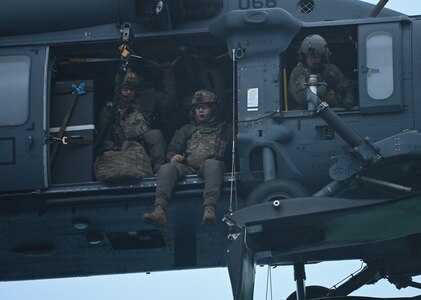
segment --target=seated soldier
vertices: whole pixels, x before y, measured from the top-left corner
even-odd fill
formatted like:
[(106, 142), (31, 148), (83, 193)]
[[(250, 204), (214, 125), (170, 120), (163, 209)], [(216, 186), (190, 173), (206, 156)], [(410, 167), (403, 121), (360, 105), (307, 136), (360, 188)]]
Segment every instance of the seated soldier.
[(138, 75), (129, 69), (123, 78), (121, 73), (116, 78), (116, 102), (108, 102), (106, 106), (101, 110), (99, 120), (100, 133), (99, 138), (100, 144), (96, 154), (101, 154), (109, 150), (118, 151), (122, 149), (123, 144), (129, 141), (138, 143), (146, 148), (151, 160), (153, 173), (156, 173), (161, 165), (165, 161), (166, 143), (160, 130), (151, 128), (151, 119), (152, 111), (147, 107), (149, 110), (144, 111), (141, 103), (138, 98), (140, 81)]
[(143, 220), (147, 223), (158, 226), (166, 226), (166, 209), (176, 183), (179, 179), (191, 174), (197, 174), (204, 179), (205, 186), (203, 195), (204, 199), (203, 205), (204, 209), (203, 219), (202, 220), (204, 224), (216, 223), (215, 208), (220, 197), (220, 191), (223, 180), (224, 168), (224, 160), (227, 154), (227, 147), (232, 139), (232, 126), (218, 120), (216, 96), (212, 92), (204, 90), (199, 90), (194, 95), (191, 104), (194, 120), (184, 126), (176, 132), (168, 148), (167, 158), (169, 163), (162, 165), (158, 172), (157, 185), (153, 212), (143, 214)]
[(345, 78), (340, 69), (335, 65), (329, 62), (330, 53), (325, 39), (319, 35), (309, 35), (304, 39), (298, 52), (299, 62), (292, 72), (289, 81), (289, 91), (295, 100), (297, 104), (307, 104), (307, 84), (311, 74), (317, 75), (318, 81), (322, 83), (317, 89), (317, 93), (318, 97), (333, 107), (340, 107), (349, 110), (355, 105), (354, 100), (354, 90), (351, 82)]

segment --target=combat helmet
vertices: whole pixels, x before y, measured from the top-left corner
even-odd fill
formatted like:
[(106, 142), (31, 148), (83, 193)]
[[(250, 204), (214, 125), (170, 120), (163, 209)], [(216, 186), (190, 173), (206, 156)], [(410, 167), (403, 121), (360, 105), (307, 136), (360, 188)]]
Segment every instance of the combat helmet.
[(140, 85), (140, 77), (136, 73), (129, 69), (124, 76), (122, 84), (122, 87), (128, 86), (136, 88)]
[(212, 92), (207, 90), (200, 90), (196, 91), (192, 98), (191, 106), (193, 107), (199, 104), (202, 104), (207, 103), (212, 105), (216, 104), (217, 100), (217, 96)]
[(320, 55), (322, 59), (322, 61), (327, 62), (329, 61), (330, 53), (326, 40), (321, 36), (316, 34), (315, 34), (307, 36), (303, 41), (302, 40), (301, 46), (298, 52), (299, 59), (300, 61), (304, 61), (306, 55), (313, 54)]

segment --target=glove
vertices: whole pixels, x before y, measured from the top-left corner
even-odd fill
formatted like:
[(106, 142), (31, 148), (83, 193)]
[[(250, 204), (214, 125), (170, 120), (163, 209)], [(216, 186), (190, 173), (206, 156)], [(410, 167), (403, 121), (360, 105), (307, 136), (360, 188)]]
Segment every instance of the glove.
[(338, 81), (333, 75), (329, 74), (327, 74), (323, 79), (325, 83), (326, 81), (326, 86), (328, 90), (336, 90), (337, 87), (339, 82)]
[(177, 154), (175, 155), (170, 158), (170, 162), (176, 162), (181, 163), (184, 159), (185, 158), (181, 155)]
[(326, 86), (322, 85), (319, 85), (317, 88), (317, 94), (318, 98), (322, 99), (323, 100), (324, 100), (327, 94), (327, 91)]

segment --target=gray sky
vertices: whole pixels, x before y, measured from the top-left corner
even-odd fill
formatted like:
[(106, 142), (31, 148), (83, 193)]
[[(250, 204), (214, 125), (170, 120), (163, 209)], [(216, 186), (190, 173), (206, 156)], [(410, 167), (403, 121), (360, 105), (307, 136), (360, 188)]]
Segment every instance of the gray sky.
[[(62, 279), (10, 282), (0, 282), (0, 298), (7, 300), (21, 300), (25, 299), (38, 300), (52, 299), (69, 300), (137, 300), (141, 299), (154, 300), (172, 299), (197, 300), (233, 299), (227, 270), (223, 268), (196, 270), (164, 272), (117, 275)], [(325, 263), (307, 266), (307, 285), (322, 285), (330, 288), (339, 281), (360, 268), (361, 263), (357, 261), (345, 262)], [(279, 267), (271, 270), (273, 299), (285, 299), (295, 288), (292, 267)], [(364, 287), (352, 295), (379, 296), (415, 296), (420, 294), (419, 290), (410, 288), (399, 291), (386, 281), (383, 280), (374, 285)], [(421, 14), (421, 0), (390, 0), (385, 7), (413, 15)], [(255, 300), (272, 299), (269, 295), (266, 299), (266, 291), (267, 267), (257, 267), (255, 290)], [(378, 0), (368, 0), (364, 2), (376, 4)], [(417, 276), (416, 280), (421, 282), (421, 276)]]

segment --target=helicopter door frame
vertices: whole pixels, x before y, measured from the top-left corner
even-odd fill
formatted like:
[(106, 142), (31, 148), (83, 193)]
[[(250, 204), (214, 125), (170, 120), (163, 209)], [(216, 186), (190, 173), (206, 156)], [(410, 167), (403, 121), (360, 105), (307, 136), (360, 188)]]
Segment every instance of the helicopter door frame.
[(0, 191), (32, 190), (47, 187), (48, 181), (46, 130), (47, 120), (47, 101), (49, 77), (48, 73), (49, 57), (49, 46), (35, 46), (33, 47), (14, 47), (0, 49), (0, 102), (2, 106), (0, 113), (0, 175), (2, 179), (0, 183)]
[(360, 109), (361, 113), (397, 112), (403, 110), (402, 83), (402, 69), (400, 53), (402, 53), (402, 43), (401, 39), (402, 33), (402, 27), (398, 21), (393, 23), (385, 23), (361, 25), (358, 30), (359, 42), (359, 87)]

